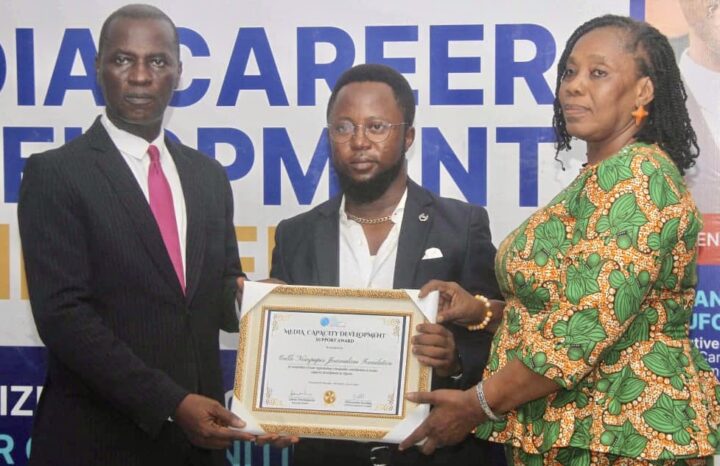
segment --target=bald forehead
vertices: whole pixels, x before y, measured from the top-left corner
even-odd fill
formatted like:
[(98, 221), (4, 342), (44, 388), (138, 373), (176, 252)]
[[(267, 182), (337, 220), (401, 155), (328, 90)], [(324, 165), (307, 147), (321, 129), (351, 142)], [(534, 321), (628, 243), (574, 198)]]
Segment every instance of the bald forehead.
[(105, 26), (101, 35), (98, 53), (100, 55), (104, 54), (107, 50), (108, 45), (117, 41), (117, 39), (127, 36), (132, 29), (142, 28), (153, 29), (158, 33), (166, 35), (176, 58), (179, 60), (179, 43), (176, 30), (174, 24), (166, 18), (161, 16), (135, 16), (117, 15), (109, 20)]

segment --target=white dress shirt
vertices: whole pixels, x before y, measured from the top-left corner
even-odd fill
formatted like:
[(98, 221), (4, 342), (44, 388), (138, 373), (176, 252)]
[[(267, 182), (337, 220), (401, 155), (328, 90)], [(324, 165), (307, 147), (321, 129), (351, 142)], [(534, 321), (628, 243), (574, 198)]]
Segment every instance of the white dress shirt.
[(698, 137), (698, 141), (700, 145), (700, 154), (696, 161), (696, 165), (688, 170), (685, 178), (701, 213), (720, 213), (720, 186), (717, 181), (720, 174), (720, 91), (720, 73), (706, 68), (693, 60), (686, 49), (680, 59), (679, 65), (686, 88), (695, 105), (688, 105), (691, 120)]
[(407, 188), (391, 216), (392, 228), (374, 257), (370, 255), (368, 242), (361, 224), (349, 219), (345, 211), (345, 197), (343, 196), (339, 211), (339, 287), (358, 288), (393, 289), (393, 284), (398, 243), (407, 195)]
[(164, 142), (164, 130), (162, 130), (156, 139), (149, 143), (143, 139), (117, 127), (110, 120), (105, 113), (101, 118), (101, 122), (114, 144), (117, 148), (133, 174), (146, 199), (149, 204), (148, 174), (150, 158), (147, 152), (149, 145), (155, 145), (160, 151), (160, 163), (165, 176), (170, 186), (173, 200), (181, 252), (183, 268), (183, 273), (186, 274), (186, 242), (187, 220), (185, 200), (176, 166)]
[(686, 49), (680, 59), (679, 67), (687, 88), (694, 97), (701, 109), (708, 128), (710, 129), (716, 145), (720, 146), (720, 73), (713, 71), (698, 64), (690, 57)]

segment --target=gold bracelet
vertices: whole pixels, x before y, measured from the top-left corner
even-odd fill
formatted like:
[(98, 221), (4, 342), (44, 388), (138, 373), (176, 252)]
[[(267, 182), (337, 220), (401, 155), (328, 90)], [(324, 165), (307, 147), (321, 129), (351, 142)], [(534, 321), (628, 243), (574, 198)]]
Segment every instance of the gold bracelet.
[(482, 330), (487, 327), (492, 318), (493, 314), (491, 307), (490, 301), (486, 297), (482, 295), (475, 295), (474, 298), (481, 302), (484, 305), (486, 313), (482, 321), (476, 324), (468, 325), (465, 327), (470, 331), (477, 331)]

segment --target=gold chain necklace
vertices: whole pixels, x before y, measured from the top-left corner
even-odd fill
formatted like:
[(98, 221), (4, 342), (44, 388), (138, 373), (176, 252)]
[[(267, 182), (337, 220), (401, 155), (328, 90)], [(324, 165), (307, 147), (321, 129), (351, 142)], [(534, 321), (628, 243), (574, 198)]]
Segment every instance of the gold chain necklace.
[(374, 218), (365, 218), (356, 216), (350, 213), (346, 212), (347, 217), (352, 220), (360, 224), (379, 224), (388, 222), (392, 220), (392, 215), (382, 217)]

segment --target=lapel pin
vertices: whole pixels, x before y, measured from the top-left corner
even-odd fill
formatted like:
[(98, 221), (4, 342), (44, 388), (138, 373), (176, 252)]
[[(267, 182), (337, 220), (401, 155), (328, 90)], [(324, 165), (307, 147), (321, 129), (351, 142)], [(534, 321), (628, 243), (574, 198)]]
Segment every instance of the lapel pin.
[(428, 214), (423, 212), (418, 217), (419, 221), (424, 222), (428, 220), (429, 216)]

